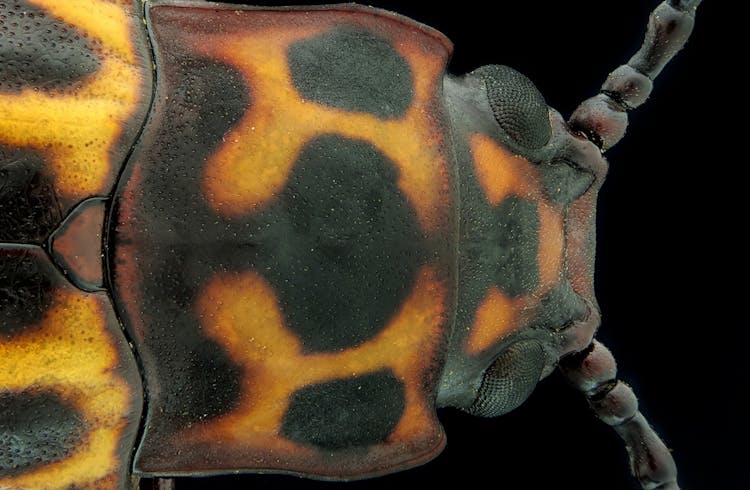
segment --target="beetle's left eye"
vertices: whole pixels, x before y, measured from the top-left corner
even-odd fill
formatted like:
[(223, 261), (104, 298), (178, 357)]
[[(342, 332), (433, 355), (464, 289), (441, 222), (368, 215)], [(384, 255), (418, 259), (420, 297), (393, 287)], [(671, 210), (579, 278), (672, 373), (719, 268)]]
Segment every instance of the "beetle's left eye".
[(535, 340), (524, 340), (511, 345), (501, 354), (485, 372), (473, 404), (465, 410), (471, 414), (486, 417), (500, 416), (513, 410), (523, 403), (533, 391), (541, 376), (544, 365), (544, 354), (540, 343)]
[(548, 107), (542, 95), (532, 82), (525, 76), (519, 72), (509, 67), (500, 65), (487, 65), (475, 70), (472, 75), (478, 76), (484, 81), (487, 97), (495, 119), (497, 123), (508, 136), (517, 144), (530, 149), (538, 149), (547, 144), (551, 135), (551, 127), (549, 122)]

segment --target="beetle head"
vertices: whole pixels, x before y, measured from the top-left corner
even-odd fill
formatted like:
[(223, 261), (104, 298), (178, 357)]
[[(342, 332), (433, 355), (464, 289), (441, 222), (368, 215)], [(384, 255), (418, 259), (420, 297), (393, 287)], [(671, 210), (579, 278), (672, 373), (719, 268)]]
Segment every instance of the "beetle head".
[(593, 289), (596, 195), (606, 172), (606, 164), (599, 149), (581, 135), (575, 134), (556, 111), (549, 108), (539, 91), (525, 76), (505, 66), (485, 66), (462, 78), (445, 78), (444, 90), (453, 131), (459, 174), (459, 254), (457, 314), (438, 397), (439, 406), (455, 406), (484, 417), (507, 413), (526, 399), (540, 379), (550, 373), (563, 355), (588, 345), (600, 320)]

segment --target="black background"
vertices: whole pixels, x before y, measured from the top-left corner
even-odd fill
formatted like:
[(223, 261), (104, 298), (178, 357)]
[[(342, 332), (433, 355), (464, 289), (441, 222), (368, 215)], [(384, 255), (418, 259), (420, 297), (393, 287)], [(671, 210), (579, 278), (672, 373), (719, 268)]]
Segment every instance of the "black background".
[[(672, 449), (680, 471), (680, 483), (684, 489), (750, 489), (750, 477), (746, 471), (748, 402), (744, 345), (739, 338), (747, 324), (740, 313), (747, 288), (744, 233), (747, 221), (744, 204), (746, 155), (740, 152), (747, 142), (737, 138), (731, 116), (744, 117), (747, 91), (733, 64), (745, 61), (744, 45), (734, 44), (733, 14), (727, 2), (708, 1), (700, 7), (691, 41), (661, 75), (650, 100), (631, 115), (631, 125), (625, 138), (607, 154), (611, 167), (599, 201), (596, 291), (603, 311), (603, 323), (598, 336), (616, 354), (622, 378), (635, 388), (643, 411)], [(422, 467), (386, 477), (347, 484), (319, 482), (284, 476), (238, 476), (179, 482), (177, 488), (336, 488), (342, 490), (417, 485), (513, 488), (640, 489), (629, 476), (624, 448), (613, 431), (593, 418), (584, 401), (555, 375), (542, 382), (528, 402), (512, 414), (488, 421), (447, 410), (440, 413), (449, 441), (442, 455)], [(614, 2), (580, 0), (573, 2), (492, 2), (498, 13), (491, 12), (486, 2), (470, 1), (435, 3), (380, 1), (373, 4), (411, 17), (444, 32), (456, 45), (450, 72), (463, 73), (485, 64), (506, 64), (524, 73), (538, 86), (549, 104), (567, 117), (578, 103), (596, 92), (608, 73), (629, 58), (641, 45), (647, 17), (658, 1)]]

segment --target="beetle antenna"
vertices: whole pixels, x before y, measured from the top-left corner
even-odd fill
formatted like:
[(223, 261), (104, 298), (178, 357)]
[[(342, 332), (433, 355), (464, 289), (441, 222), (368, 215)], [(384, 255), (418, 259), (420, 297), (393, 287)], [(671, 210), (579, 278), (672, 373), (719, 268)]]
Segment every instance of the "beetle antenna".
[(590, 405), (599, 419), (612, 427), (624, 441), (630, 460), (631, 472), (644, 489), (671, 490), (678, 490), (676, 465), (670, 451), (652, 428), (638, 409), (638, 403), (634, 392), (628, 385), (617, 379), (616, 363), (612, 354), (603, 344), (595, 340), (586, 349), (563, 358), (560, 363), (560, 370), (568, 381), (586, 396)]
[(695, 12), (702, 0), (665, 0), (651, 13), (643, 45), (627, 63), (619, 67), (610, 74), (597, 95), (583, 102), (574, 112), (569, 121), (571, 129), (582, 132), (595, 144), (604, 151), (612, 147), (624, 136), (628, 124), (627, 111), (642, 105), (651, 93), (653, 82), (665, 66), (685, 44), (693, 29)]

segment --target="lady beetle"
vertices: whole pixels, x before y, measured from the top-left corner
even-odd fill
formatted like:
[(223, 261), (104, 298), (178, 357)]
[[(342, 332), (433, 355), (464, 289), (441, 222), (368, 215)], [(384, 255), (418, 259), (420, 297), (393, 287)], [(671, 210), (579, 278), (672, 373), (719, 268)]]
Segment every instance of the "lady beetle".
[(633, 393), (615, 378), (613, 359), (593, 338), (599, 315), (593, 292), (595, 198), (607, 167), (601, 154), (625, 133), (625, 111), (645, 101), (653, 78), (688, 38), (697, 2), (664, 2), (654, 13), (643, 49), (608, 79), (601, 94), (582, 104), (567, 123), (524, 75), (504, 66), (486, 66), (459, 78), (444, 71), (453, 46), (440, 33), (392, 13), (356, 6), (269, 9), (176, 0), (145, 4), (145, 30), (139, 2), (0, 0), (0, 131), (0, 242), (0, 351), (7, 367), (0, 376), (0, 486), (13, 488), (126, 487), (131, 469), (143, 476), (205, 475), (245, 471), (290, 473), (325, 479), (364, 478), (408, 468), (433, 458), (446, 442), (434, 409), (450, 405), (484, 417), (503, 414), (517, 407), (557, 365), (590, 398), (597, 413), (624, 437), (643, 487), (677, 488), (672, 458), (636, 409)]

